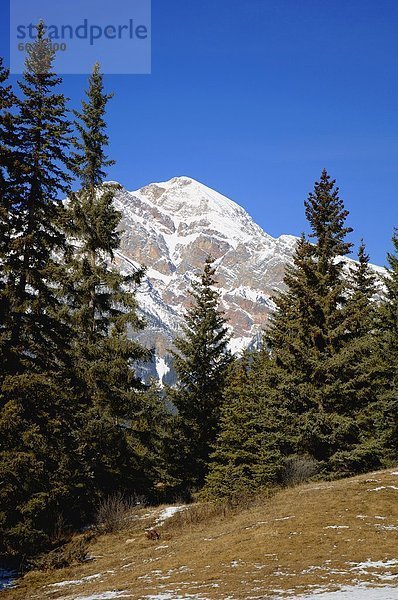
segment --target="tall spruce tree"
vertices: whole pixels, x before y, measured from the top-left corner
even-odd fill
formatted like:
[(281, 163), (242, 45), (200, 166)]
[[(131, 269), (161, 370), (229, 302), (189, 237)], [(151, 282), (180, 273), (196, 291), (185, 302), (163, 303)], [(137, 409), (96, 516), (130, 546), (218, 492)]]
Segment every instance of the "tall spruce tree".
[(229, 369), (221, 415), (220, 430), (211, 459), (210, 466), (203, 495), (212, 498), (239, 498), (277, 484), (280, 480), (283, 464), (281, 449), (281, 419), (276, 407), (273, 403), (269, 385), (272, 365), (266, 350), (254, 353), (244, 353), (243, 357), (234, 361)]
[(175, 340), (174, 345), (176, 349), (173, 354), (178, 383), (176, 388), (168, 390), (168, 397), (178, 410), (178, 414), (175, 419), (175, 446), (169, 448), (174, 456), (171, 457), (171, 471), (174, 476), (177, 488), (187, 491), (197, 490), (203, 485), (208, 469), (209, 458), (219, 430), (223, 392), (228, 366), (232, 360), (228, 348), (229, 336), (223, 312), (219, 308), (219, 293), (216, 289), (214, 261), (209, 257), (206, 261), (200, 280), (194, 282), (190, 291), (193, 302), (185, 315), (185, 323), (183, 327), (183, 335)]
[(378, 288), (378, 278), (369, 265), (369, 256), (362, 240), (358, 253), (358, 262), (349, 267), (347, 281), (348, 288), (346, 301), (343, 308), (345, 339), (340, 351), (331, 359), (339, 379), (339, 390), (342, 400), (337, 406), (340, 413), (352, 419), (355, 424), (355, 436), (352, 444), (337, 451), (330, 461), (331, 470), (344, 475), (350, 475), (380, 467), (382, 459), (382, 449), (377, 433), (378, 422), (380, 421), (380, 409), (378, 400), (379, 386), (377, 353), (376, 320), (377, 305), (375, 299)]
[(115, 253), (120, 243), (119, 223), (122, 215), (113, 206), (116, 185), (104, 183), (106, 168), (114, 163), (104, 153), (108, 142), (105, 119), (106, 106), (111, 95), (104, 92), (102, 75), (97, 63), (89, 80), (87, 101), (83, 101), (81, 112), (76, 112), (78, 137), (73, 158), (74, 171), (81, 183), (81, 189), (69, 197), (68, 232), (75, 241), (67, 262), (69, 271), (68, 288), (65, 293), (72, 316), (73, 338), (73, 359), (75, 366), (75, 379), (80, 387), (80, 402), (86, 417), (86, 425), (81, 434), (81, 442), (86, 451), (86, 460), (93, 473), (94, 495), (109, 494), (116, 490), (142, 493), (148, 491), (149, 452), (145, 440), (148, 433), (144, 424), (150, 396), (146, 396), (145, 387), (134, 371), (135, 362), (148, 360), (151, 354), (131, 338), (131, 334), (145, 325), (137, 312), (137, 303), (134, 291), (141, 281), (143, 270), (138, 270), (131, 276), (122, 275), (114, 266)]
[(68, 349), (69, 329), (59, 316), (61, 301), (59, 294), (59, 269), (53, 257), (64, 248), (65, 241), (59, 225), (62, 207), (58, 199), (69, 190), (66, 150), (69, 140), (69, 127), (64, 96), (57, 90), (61, 80), (52, 71), (54, 55), (51, 45), (44, 35), (44, 26), (41, 22), (37, 28), (37, 39), (28, 51), (24, 76), (20, 84), (22, 94), (12, 126), (12, 165), (6, 177), (8, 222), (10, 226), (7, 252), (2, 248), (1, 267), (4, 275), (2, 297), (8, 308), (2, 315), (2, 363), (0, 397), (0, 548), (0, 554), (16, 555), (35, 553), (48, 546), (58, 517), (70, 524), (78, 522), (80, 514), (81, 475), (85, 467), (79, 460), (74, 437), (75, 419), (71, 381), (68, 377)]
[(382, 440), (385, 458), (390, 463), (396, 463), (398, 456), (398, 229), (395, 229), (392, 240), (393, 244), (393, 252), (389, 252), (387, 256), (388, 264), (388, 273), (383, 279), (385, 290), (385, 295), (377, 313), (377, 335), (378, 339), (377, 372), (380, 387), (379, 394), (379, 406), (381, 410), (378, 432)]
[(58, 198), (69, 191), (70, 178), (67, 173), (68, 160), (66, 154), (69, 142), (70, 124), (67, 117), (65, 97), (56, 90), (62, 81), (52, 71), (54, 52), (44, 33), (44, 24), (40, 23), (37, 28), (37, 40), (28, 52), (24, 77), (20, 84), (23, 97), (20, 103), (15, 129), (18, 145), (16, 149), (17, 167), (14, 171), (13, 185), (16, 192), (13, 204), (13, 227), (15, 232), (8, 255), (7, 268), (9, 275), (9, 298), (12, 322), (10, 330), (9, 353), (10, 367), (17, 373), (23, 363), (34, 363), (41, 369), (49, 365), (49, 360), (56, 364), (63, 346), (58, 342), (60, 333), (58, 320), (54, 316), (59, 302), (54, 283), (58, 271), (54, 255), (65, 247), (65, 238), (60, 229), (60, 218), (63, 208)]
[(272, 315), (266, 332), (265, 341), (271, 352), (278, 374), (278, 386), (281, 402), (288, 412), (297, 417), (292, 419), (285, 435), (288, 453), (295, 452), (299, 443), (299, 430), (297, 422), (297, 418), (309, 411), (312, 406), (310, 384), (313, 368), (315, 350), (314, 343), (309, 334), (305, 321), (308, 316), (310, 301), (310, 287), (309, 282), (314, 282), (313, 267), (313, 248), (303, 235), (298, 241), (293, 259), (293, 264), (287, 266), (284, 281), (287, 291), (275, 295), (276, 312)]
[[(267, 339), (279, 374), (278, 391), (281, 403), (294, 415), (287, 436), (291, 443), (291, 450), (310, 454), (329, 471), (345, 472), (352, 468), (333, 460), (335, 453), (343, 451), (354, 454), (360, 442), (360, 434), (356, 412), (360, 399), (357, 392), (354, 372), (347, 378), (347, 370), (343, 369), (348, 340), (348, 314), (346, 308), (349, 291), (342, 259), (350, 250), (351, 245), (345, 239), (350, 230), (345, 224), (348, 213), (345, 209), (337, 188), (325, 170), (305, 204), (307, 218), (311, 227), (312, 244), (303, 237), (297, 245), (293, 266), (287, 269), (285, 280), (287, 291), (276, 297), (277, 311), (267, 335)], [(355, 304), (359, 302), (357, 294)], [(348, 397), (348, 388), (352, 393)]]

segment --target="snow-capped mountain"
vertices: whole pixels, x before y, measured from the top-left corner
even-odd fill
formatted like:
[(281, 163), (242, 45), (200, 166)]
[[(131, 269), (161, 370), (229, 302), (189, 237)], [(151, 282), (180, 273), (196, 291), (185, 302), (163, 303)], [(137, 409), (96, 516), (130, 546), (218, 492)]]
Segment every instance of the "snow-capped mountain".
[(167, 182), (151, 184), (131, 193), (118, 186), (114, 203), (123, 216), (121, 224), (122, 236), (120, 251), (117, 255), (118, 266), (125, 272), (130, 272), (142, 263), (147, 266), (146, 276), (138, 294), (139, 304), (149, 326), (140, 334), (141, 342), (156, 349), (156, 363), (150, 369), (152, 375), (157, 374), (162, 382), (170, 380), (170, 359), (167, 353), (180, 330), (183, 314), (190, 301), (187, 291), (193, 278), (202, 270), (205, 259), (209, 254), (216, 259), (217, 275), (223, 308), (233, 331), (232, 350), (237, 352), (259, 338), (273, 307), (271, 297), (276, 290), (281, 288), (286, 264), (291, 262), (297, 238), (289, 235), (273, 238), (257, 225), (244, 209), (223, 195), (188, 177), (176, 177)]
[(147, 267), (146, 277), (138, 293), (138, 300), (148, 324), (147, 329), (139, 335), (145, 345), (156, 348), (156, 370), (161, 380), (167, 379), (169, 368), (168, 350), (180, 328), (184, 311), (191, 301), (187, 291), (192, 280), (203, 268), (205, 258), (210, 255), (216, 259), (217, 273), (223, 308), (233, 330), (232, 349), (237, 351), (247, 346), (260, 335), (273, 308), (271, 297), (275, 289), (281, 288), (285, 264), (291, 260), (296, 241), (296, 237), (284, 235), (276, 240), (257, 225), (243, 208), (219, 193), (188, 177), (178, 177), (162, 183), (154, 183), (136, 191), (129, 192), (122, 188), (116, 191), (115, 206), (123, 215), (121, 225), (122, 235), (121, 248), (117, 255), (118, 266), (125, 272), (130, 272), (142, 263)]

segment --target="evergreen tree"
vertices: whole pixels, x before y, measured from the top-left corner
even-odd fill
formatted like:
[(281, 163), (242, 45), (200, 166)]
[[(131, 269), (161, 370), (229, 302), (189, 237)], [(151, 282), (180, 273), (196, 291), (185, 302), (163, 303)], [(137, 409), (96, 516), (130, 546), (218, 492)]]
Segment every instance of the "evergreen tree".
[(382, 440), (386, 459), (391, 463), (396, 463), (398, 455), (398, 229), (395, 229), (392, 240), (394, 251), (387, 254), (388, 264), (388, 271), (387, 276), (383, 278), (385, 289), (385, 296), (379, 308), (377, 315), (378, 334), (377, 373), (380, 386), (379, 403), (381, 410), (379, 432)]
[(204, 497), (222, 498), (226, 497), (231, 499), (243, 496), (273, 485), (279, 482), (283, 463), (280, 445), (281, 423), (278, 412), (272, 402), (269, 387), (269, 373), (267, 367), (272, 368), (268, 353), (264, 350), (255, 354), (245, 353), (242, 358), (235, 361), (230, 365), (224, 396), (220, 427), (206, 482)]
[[(277, 311), (267, 335), (267, 339), (278, 371), (278, 391), (280, 403), (294, 416), (287, 434), (293, 452), (309, 453), (329, 470), (343, 472), (352, 468), (332, 458), (338, 452), (356, 453), (361, 442), (357, 413), (361, 404), (360, 365), (356, 364), (357, 372), (350, 372), (346, 367), (348, 342), (350, 338), (358, 341), (361, 331), (355, 331), (355, 309), (366, 302), (370, 306), (368, 292), (364, 295), (360, 288), (365, 285), (363, 277), (366, 270), (366, 259), (362, 264), (355, 284), (358, 288), (348, 308), (349, 291), (342, 259), (350, 250), (351, 245), (344, 239), (351, 230), (345, 224), (348, 213), (345, 209), (334, 182), (324, 170), (319, 181), (305, 203), (306, 215), (311, 227), (311, 237), (316, 241), (313, 245), (303, 237), (297, 245), (293, 266), (287, 269), (285, 280), (287, 291), (276, 297)], [(369, 326), (364, 320), (361, 326), (364, 330)]]
[(347, 305), (348, 312), (350, 316), (348, 330), (348, 334), (350, 338), (361, 338), (369, 333), (375, 327), (376, 303), (372, 302), (377, 292), (377, 287), (378, 279), (374, 271), (370, 268), (369, 264), (370, 258), (362, 239), (358, 251), (358, 259), (357, 263), (350, 267), (349, 272), (350, 293)]
[(41, 22), (38, 26), (38, 37), (28, 53), (24, 78), (19, 84), (23, 94), (15, 124), (14, 134), (17, 141), (12, 179), (9, 183), (11, 216), (13, 233), (4, 267), (8, 275), (8, 284), (6, 294), (10, 308), (9, 339), (6, 344), (7, 352), (5, 359), (10, 369), (17, 373), (28, 363), (41, 369), (56, 365), (59, 359), (62, 346), (59, 342), (60, 326), (54, 315), (59, 304), (56, 289), (58, 269), (53, 255), (64, 248), (65, 240), (59, 226), (62, 209), (59, 196), (68, 192), (70, 179), (65, 168), (68, 163), (66, 151), (70, 126), (66, 116), (65, 97), (56, 91), (61, 81), (51, 70), (54, 54), (49, 42), (44, 36), (44, 26)]
[(271, 317), (265, 338), (266, 345), (270, 348), (272, 357), (278, 374), (277, 385), (281, 404), (292, 417), (285, 430), (286, 450), (288, 454), (298, 452), (300, 444), (300, 432), (298, 420), (313, 407), (311, 381), (316, 354), (314, 346), (314, 341), (309, 334), (307, 323), (311, 302), (311, 285), (315, 280), (313, 269), (313, 249), (308, 241), (302, 236), (298, 241), (293, 259), (293, 264), (287, 266), (284, 279), (286, 290), (274, 296), (276, 311)]
[(381, 467), (382, 451), (377, 434), (377, 426), (380, 419), (380, 410), (378, 400), (379, 387), (378, 368), (376, 354), (377, 343), (376, 336), (376, 309), (377, 277), (369, 266), (369, 256), (366, 252), (365, 245), (361, 242), (358, 254), (358, 262), (349, 268), (348, 295), (342, 311), (344, 316), (345, 340), (340, 352), (333, 357), (333, 365), (337, 372), (341, 388), (342, 402), (338, 406), (340, 412), (354, 420), (356, 427), (356, 435), (351, 447), (343, 448), (331, 458), (331, 469), (340, 474), (348, 475)]
[(164, 391), (157, 381), (151, 380), (144, 395), (140, 413), (135, 416), (135, 435), (139, 434), (140, 445), (135, 447), (140, 450), (141, 469), (144, 473), (147, 484), (145, 494), (148, 499), (161, 504), (177, 500), (173, 493), (173, 483), (170, 479), (169, 463), (167, 459), (170, 447), (173, 443), (173, 417), (169, 409), (165, 404)]
[(97, 187), (101, 187), (106, 176), (106, 168), (114, 165), (115, 161), (109, 159), (104, 151), (110, 142), (106, 132), (105, 114), (108, 101), (114, 96), (104, 92), (103, 77), (100, 71), (100, 66), (97, 62), (89, 79), (89, 88), (86, 93), (87, 101), (82, 101), (82, 112), (73, 111), (77, 119), (75, 126), (81, 139), (75, 139), (76, 151), (73, 155), (74, 159), (75, 172), (82, 184), (82, 188), (93, 193)]
[(143, 328), (144, 324), (137, 312), (138, 307), (134, 291), (141, 281), (143, 270), (139, 270), (131, 276), (122, 275), (113, 264), (120, 241), (119, 224), (121, 216), (114, 206), (115, 185), (104, 183), (105, 171), (113, 163), (104, 153), (108, 142), (105, 119), (106, 105), (112, 95), (104, 93), (102, 76), (97, 63), (90, 78), (87, 100), (82, 103), (82, 112), (76, 112), (76, 128), (79, 134), (73, 159), (74, 171), (81, 183), (81, 189), (70, 196), (68, 211), (68, 232), (75, 241), (73, 249), (68, 252), (68, 286), (65, 292), (72, 317), (73, 337), (73, 361), (75, 365), (75, 380), (80, 387), (80, 401), (87, 423), (81, 434), (87, 452), (86, 459), (93, 472), (93, 484), (97, 493), (108, 494), (115, 490), (144, 492), (148, 490), (148, 469), (145, 462), (148, 455), (144, 440), (149, 432), (143, 430), (143, 412), (148, 402), (145, 386), (136, 375), (134, 368), (135, 362), (149, 359), (151, 354), (130, 337), (130, 333)]
[[(44, 37), (44, 25), (39, 23), (37, 39), (28, 52), (24, 77), (20, 84), (22, 95), (13, 123), (8, 117), (8, 131), (12, 130), (12, 163), (6, 174), (2, 163), (2, 186), (6, 188), (6, 203), (2, 205), (8, 214), (8, 251), (1, 247), (2, 300), (8, 309), (1, 314), (2, 367), (0, 387), (0, 554), (29, 554), (40, 551), (50, 543), (54, 524), (58, 517), (64, 517), (67, 524), (79, 521), (83, 465), (79, 460), (74, 438), (75, 420), (71, 381), (68, 377), (68, 349), (69, 329), (59, 317), (61, 302), (59, 295), (59, 269), (54, 259), (55, 254), (64, 248), (65, 241), (59, 225), (62, 208), (58, 198), (69, 190), (69, 178), (65, 171), (69, 129), (64, 96), (57, 91), (60, 80), (52, 71), (53, 52), (49, 41)], [(2, 137), (6, 130), (2, 119)]]
[(197, 490), (203, 485), (208, 469), (209, 458), (219, 430), (219, 425), (227, 368), (232, 359), (228, 350), (229, 335), (223, 313), (219, 308), (219, 293), (216, 289), (215, 271), (212, 258), (207, 258), (204, 269), (199, 281), (194, 282), (190, 291), (193, 303), (186, 313), (182, 337), (177, 338), (174, 343), (176, 349), (173, 354), (178, 383), (176, 389), (168, 389), (168, 397), (178, 410), (178, 414), (175, 420), (175, 444), (171, 466), (176, 482), (182, 490)]

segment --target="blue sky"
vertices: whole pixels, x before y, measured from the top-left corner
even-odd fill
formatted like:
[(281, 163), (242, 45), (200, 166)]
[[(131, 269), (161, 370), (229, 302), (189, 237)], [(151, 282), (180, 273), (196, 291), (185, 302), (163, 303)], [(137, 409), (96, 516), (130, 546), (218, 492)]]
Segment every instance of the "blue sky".
[[(242, 205), (268, 233), (277, 236), (283, 233), (298, 234), (307, 228), (302, 204), (324, 166), (336, 178), (350, 215), (349, 224), (354, 227), (353, 242), (364, 236), (373, 261), (384, 265), (393, 227), (398, 225), (398, 2), (393, 0), (192, 0), (152, 0), (152, 75), (106, 76), (106, 86), (116, 94), (109, 107), (110, 154), (118, 162), (108, 175), (130, 189), (178, 175), (188, 175), (218, 190)], [(80, 100), (85, 77), (65, 76), (65, 91), (75, 105)], [(8, 56), (8, 6), (1, 0), (0, 55)]]

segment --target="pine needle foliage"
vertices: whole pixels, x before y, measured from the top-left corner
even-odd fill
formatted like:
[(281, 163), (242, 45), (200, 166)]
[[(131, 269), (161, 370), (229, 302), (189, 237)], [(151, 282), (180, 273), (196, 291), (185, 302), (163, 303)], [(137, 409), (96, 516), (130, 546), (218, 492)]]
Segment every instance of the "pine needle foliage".
[(393, 251), (387, 254), (388, 266), (387, 274), (383, 279), (385, 290), (385, 295), (377, 313), (377, 329), (378, 341), (377, 364), (378, 383), (380, 387), (379, 401), (381, 410), (378, 432), (381, 437), (386, 459), (391, 463), (395, 464), (398, 456), (398, 229), (395, 229), (392, 237)]
[(281, 420), (268, 392), (269, 374), (266, 366), (273, 368), (266, 352), (262, 351), (254, 354), (247, 352), (241, 358), (234, 361), (229, 367), (220, 422), (220, 431), (217, 437), (203, 494), (207, 498), (227, 498), (233, 501), (258, 492), (262, 489), (272, 487), (279, 483), (283, 467), (283, 460), (280, 445), (280, 430)]
[(183, 328), (183, 335), (175, 340), (173, 354), (178, 383), (176, 389), (168, 389), (168, 398), (179, 411), (175, 421), (175, 443), (177, 452), (173, 469), (175, 478), (183, 489), (196, 490), (202, 486), (208, 469), (209, 456), (219, 430), (220, 415), (227, 370), (231, 357), (228, 347), (229, 333), (224, 315), (219, 306), (219, 293), (216, 287), (214, 261), (210, 256), (205, 263), (204, 269), (199, 280), (194, 282), (190, 291), (192, 304), (185, 314), (185, 322)]
[(4, 87), (5, 71), (1, 71), (3, 108), (0, 132), (1, 140), (2, 236), (0, 264), (1, 272), (1, 344), (2, 366), (0, 381), (0, 536), (0, 555), (27, 555), (38, 552), (50, 544), (55, 521), (62, 514), (69, 523), (77, 523), (81, 514), (85, 466), (81, 461), (74, 434), (76, 426), (68, 353), (70, 328), (60, 317), (62, 302), (59, 293), (60, 269), (54, 257), (65, 249), (65, 237), (60, 227), (63, 211), (59, 198), (69, 191), (70, 178), (67, 172), (70, 129), (64, 96), (58, 89), (61, 81), (52, 70), (54, 52), (44, 34), (44, 24), (37, 25), (37, 38), (28, 51), (25, 71), (20, 84), (21, 95), (17, 100), (8, 87)]
[(278, 374), (278, 391), (280, 404), (292, 415), (292, 426), (287, 433), (293, 453), (310, 455), (318, 461), (326, 471), (338, 474), (348, 474), (366, 469), (378, 459), (373, 444), (364, 434), (360, 414), (366, 414), (369, 404), (375, 400), (373, 386), (369, 386), (371, 376), (368, 363), (368, 354), (372, 341), (372, 297), (374, 293), (374, 282), (368, 268), (368, 257), (361, 245), (359, 268), (351, 272), (351, 285), (345, 275), (343, 258), (350, 252), (351, 244), (345, 240), (351, 229), (345, 224), (348, 213), (345, 209), (334, 180), (324, 171), (305, 204), (307, 218), (311, 228), (312, 243), (303, 236), (297, 244), (293, 265), (287, 269), (284, 281), (287, 290), (275, 297), (277, 310), (267, 334), (267, 339)]
[(151, 359), (151, 353), (134, 340), (134, 333), (146, 325), (139, 315), (135, 292), (143, 277), (144, 269), (138, 269), (131, 275), (124, 275), (117, 268), (115, 261), (120, 243), (119, 227), (121, 215), (113, 205), (117, 186), (105, 183), (106, 169), (113, 164), (105, 152), (108, 141), (105, 118), (107, 103), (113, 95), (105, 93), (100, 66), (96, 64), (89, 79), (86, 101), (82, 102), (81, 112), (75, 112), (76, 119), (75, 126), (78, 136), (72, 158), (73, 170), (81, 185), (81, 189), (70, 196), (68, 206), (67, 230), (73, 242), (67, 253), (67, 285), (65, 292), (71, 317), (73, 332), (72, 356), (75, 367), (75, 380), (80, 387), (79, 402), (87, 423), (80, 433), (81, 443), (86, 447), (86, 460), (92, 471), (92, 484), (96, 495), (103, 496), (116, 492), (146, 494), (150, 487), (150, 451), (146, 440), (149, 434), (144, 425), (146, 419), (144, 414), (151, 399), (154, 410), (161, 407), (161, 398), (148, 395), (146, 387), (136, 373), (136, 364)]

